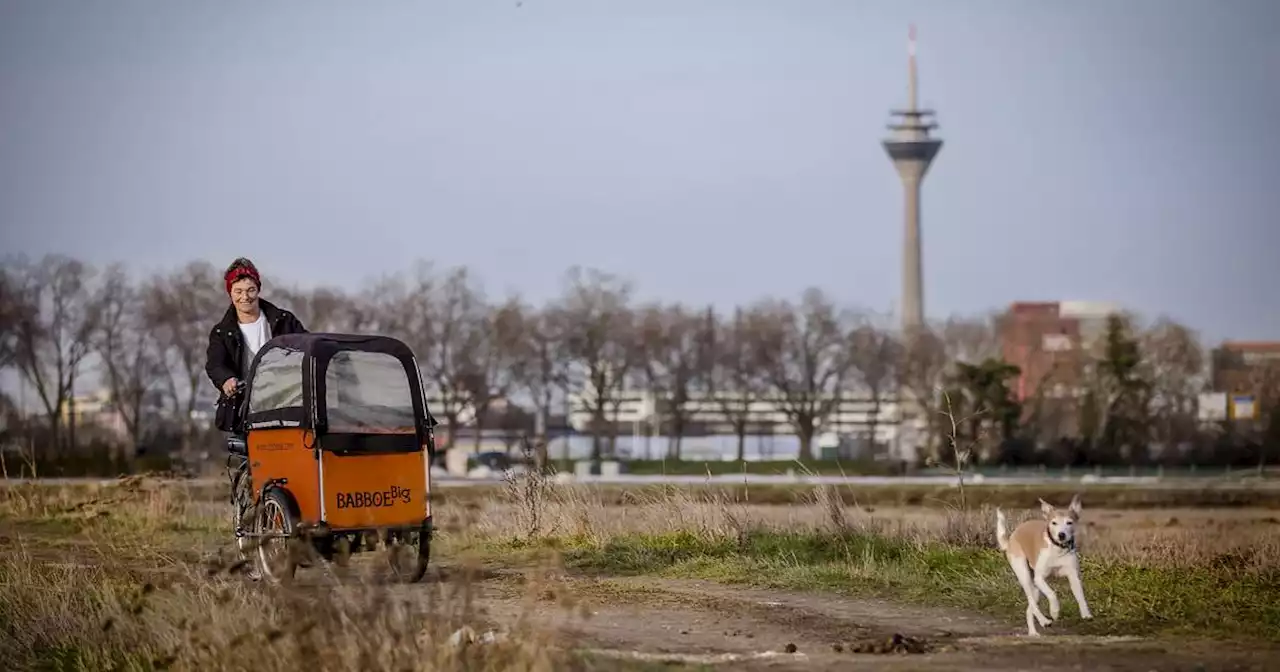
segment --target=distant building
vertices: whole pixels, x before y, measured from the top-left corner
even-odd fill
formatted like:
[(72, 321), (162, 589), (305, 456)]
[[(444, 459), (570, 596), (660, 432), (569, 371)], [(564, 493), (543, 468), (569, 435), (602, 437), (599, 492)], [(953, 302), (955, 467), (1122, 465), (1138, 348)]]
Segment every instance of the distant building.
[(1253, 392), (1267, 381), (1268, 376), (1280, 371), (1280, 341), (1226, 341), (1211, 352), (1211, 384), (1215, 392)]
[(105, 389), (101, 389), (93, 393), (70, 398), (63, 402), (59, 410), (60, 421), (66, 426), (73, 425), (77, 427), (93, 426), (103, 431), (112, 439), (122, 439), (127, 436), (127, 428), (124, 417), (112, 399), (111, 391)]
[[(856, 436), (869, 435), (874, 419), (876, 443), (887, 445), (896, 439), (898, 427), (898, 405), (893, 395), (883, 395), (878, 407), (869, 396), (849, 394), (838, 400), (835, 410), (819, 428), (819, 433)], [(616, 415), (611, 401), (605, 421), (613, 423), (620, 433), (631, 434), (640, 426), (646, 433), (658, 429), (669, 417), (653, 394), (642, 390), (625, 390), (617, 399)], [(713, 435), (730, 435), (735, 434), (730, 415), (725, 412), (726, 405), (737, 414), (737, 403), (730, 394), (717, 395), (692, 394), (685, 406), (688, 425), (685, 429), (686, 436)], [(795, 432), (777, 398), (766, 397), (753, 400), (747, 406), (747, 434), (753, 436), (783, 434), (790, 435)], [(578, 432), (589, 431), (592, 421), (592, 413), (588, 400), (580, 393), (571, 397), (570, 425)]]
[(1213, 392), (1202, 399), (1202, 404), (1210, 400), (1217, 406), (1221, 406), (1223, 411), (1213, 416), (1222, 415), (1237, 421), (1248, 421), (1262, 419), (1265, 410), (1280, 402), (1280, 341), (1227, 341), (1212, 351), (1210, 382)]
[(1013, 390), (1018, 400), (1022, 401), (1039, 393), (1051, 398), (1075, 397), (1083, 379), (1090, 353), (1105, 335), (1108, 317), (1120, 313), (1119, 305), (1105, 302), (1060, 301), (1056, 302), (1016, 302), (1011, 304), (1000, 327), (1001, 352), (1004, 360), (1019, 367), (1021, 371)]

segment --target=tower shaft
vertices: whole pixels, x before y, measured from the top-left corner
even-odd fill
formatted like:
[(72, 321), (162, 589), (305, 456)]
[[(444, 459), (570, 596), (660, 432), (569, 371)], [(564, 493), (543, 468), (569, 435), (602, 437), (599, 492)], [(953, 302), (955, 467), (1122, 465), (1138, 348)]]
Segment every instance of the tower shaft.
[(904, 221), (901, 317), (905, 333), (918, 328), (924, 324), (923, 264), (920, 224), (920, 207), (921, 177), (903, 175), (904, 197)]

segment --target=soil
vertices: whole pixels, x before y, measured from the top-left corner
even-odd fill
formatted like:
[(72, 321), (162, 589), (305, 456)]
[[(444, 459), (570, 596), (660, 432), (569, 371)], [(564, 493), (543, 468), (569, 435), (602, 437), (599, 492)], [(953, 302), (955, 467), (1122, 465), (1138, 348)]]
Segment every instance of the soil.
[[(948, 609), (908, 606), (882, 601), (807, 593), (743, 588), (701, 581), (660, 579), (651, 577), (610, 579), (563, 577), (561, 593), (578, 596), (577, 609), (566, 609), (554, 595), (543, 595), (534, 608), (533, 619), (579, 649), (626, 659), (714, 666), (734, 670), (945, 670), (957, 672), (1000, 670), (1078, 671), (1251, 670), (1280, 669), (1280, 647), (1246, 648), (1223, 642), (1172, 642), (1120, 636), (1103, 637), (1071, 635), (1069, 622), (1056, 623), (1035, 639), (1018, 634), (1022, 624)], [(529, 611), (524, 589), (516, 576), (499, 571), (481, 579), (480, 606), (498, 632)]]

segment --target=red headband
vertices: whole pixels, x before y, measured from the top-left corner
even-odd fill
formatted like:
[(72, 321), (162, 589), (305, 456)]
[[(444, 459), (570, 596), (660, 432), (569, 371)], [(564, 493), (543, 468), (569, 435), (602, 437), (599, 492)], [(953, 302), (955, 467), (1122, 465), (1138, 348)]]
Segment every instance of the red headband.
[(256, 269), (250, 266), (235, 266), (227, 271), (224, 279), (227, 293), (230, 294), (233, 283), (243, 278), (250, 278), (260, 290), (261, 284), (260, 277)]

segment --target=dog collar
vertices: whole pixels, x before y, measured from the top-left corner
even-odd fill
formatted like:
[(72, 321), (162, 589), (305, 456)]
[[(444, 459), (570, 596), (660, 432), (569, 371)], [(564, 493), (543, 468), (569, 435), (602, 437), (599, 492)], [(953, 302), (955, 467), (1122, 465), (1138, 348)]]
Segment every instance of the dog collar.
[(1054, 546), (1067, 551), (1074, 551), (1075, 549), (1074, 539), (1066, 543), (1062, 543), (1057, 540), (1046, 529), (1046, 536), (1049, 542)]

